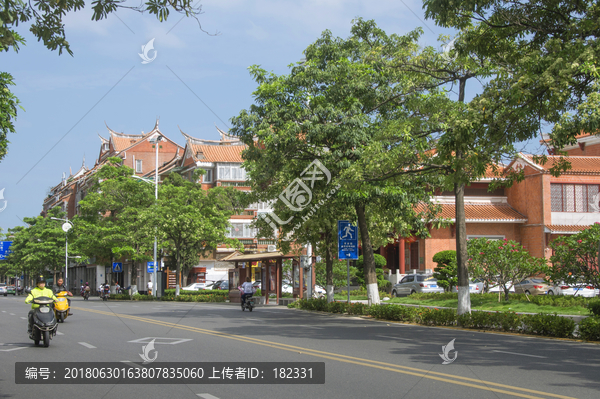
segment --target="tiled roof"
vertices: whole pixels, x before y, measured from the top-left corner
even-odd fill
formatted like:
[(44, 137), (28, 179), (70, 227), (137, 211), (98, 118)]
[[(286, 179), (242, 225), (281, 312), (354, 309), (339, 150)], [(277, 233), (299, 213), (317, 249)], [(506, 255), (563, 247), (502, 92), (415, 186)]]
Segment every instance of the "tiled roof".
[[(527, 221), (526, 217), (518, 212), (508, 204), (465, 204), (465, 216), (467, 222), (483, 222), (487, 221), (494, 222), (513, 222), (518, 223)], [(455, 204), (441, 204), (442, 210), (437, 216), (439, 218), (454, 220), (455, 216), (456, 208)], [(421, 211), (425, 208), (421, 205), (417, 209)]]
[(569, 234), (569, 233), (573, 234), (578, 233), (589, 228), (591, 226), (587, 225), (545, 225), (546, 229), (551, 230), (549, 231), (553, 234)]
[(111, 134), (111, 140), (116, 152), (119, 152), (129, 147), (142, 139), (142, 135), (121, 135)]
[[(564, 158), (571, 163), (571, 168), (562, 174), (600, 174), (600, 156), (565, 156)], [(534, 162), (533, 155), (525, 154), (520, 154), (522, 158), (523, 158), (528, 162), (535, 165), (538, 169), (547, 171), (561, 159), (561, 156), (548, 155), (547, 157), (548, 161), (544, 165)]]
[(197, 160), (205, 162), (235, 162), (239, 163), (243, 162), (241, 154), (246, 147), (245, 145), (201, 145), (190, 143), (190, 146), (193, 153)]

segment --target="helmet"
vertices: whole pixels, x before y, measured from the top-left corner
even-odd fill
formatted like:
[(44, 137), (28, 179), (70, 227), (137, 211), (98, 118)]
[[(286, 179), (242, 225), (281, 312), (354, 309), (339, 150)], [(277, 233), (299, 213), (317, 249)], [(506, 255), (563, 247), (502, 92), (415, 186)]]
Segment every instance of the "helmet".
[(89, 285), (88, 281), (87, 283), (86, 281), (85, 285)]
[(46, 282), (44, 277), (42, 276), (40, 276), (36, 278), (36, 285), (40, 283), (44, 283)]

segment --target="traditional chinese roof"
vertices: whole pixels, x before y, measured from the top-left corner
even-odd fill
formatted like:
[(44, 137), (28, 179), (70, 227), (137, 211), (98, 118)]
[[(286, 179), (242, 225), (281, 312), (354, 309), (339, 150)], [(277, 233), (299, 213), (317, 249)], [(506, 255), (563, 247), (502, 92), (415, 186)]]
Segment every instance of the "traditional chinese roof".
[[(543, 165), (533, 160), (534, 155), (520, 153), (517, 159), (511, 163), (511, 166), (517, 164), (523, 165), (524, 163), (543, 173), (548, 173), (551, 168), (558, 163), (561, 158), (563, 158), (570, 162), (572, 168), (560, 174), (569, 174), (600, 175), (600, 156), (564, 156), (564, 157), (553, 155), (547, 155), (547, 162)], [(520, 158), (522, 161), (518, 162)]]
[(138, 142), (143, 138), (143, 134), (136, 135), (120, 133), (116, 132), (111, 129), (106, 125), (110, 135), (110, 140), (114, 148), (117, 153), (122, 151), (130, 147), (134, 144)]
[(196, 162), (222, 162), (243, 163), (242, 152), (247, 147), (238, 140), (226, 140), (218, 141), (198, 139), (191, 136), (185, 133), (180, 128), (181, 134), (185, 137), (187, 144), (187, 150)]
[(591, 226), (588, 225), (545, 225), (545, 232), (553, 234), (575, 234), (587, 229)]

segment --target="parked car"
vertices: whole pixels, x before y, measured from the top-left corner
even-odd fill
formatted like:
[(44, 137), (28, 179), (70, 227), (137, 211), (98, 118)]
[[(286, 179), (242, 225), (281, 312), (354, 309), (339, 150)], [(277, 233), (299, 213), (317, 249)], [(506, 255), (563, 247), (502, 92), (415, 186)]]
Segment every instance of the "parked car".
[(6, 290), (3, 295), (6, 296), (9, 294), (16, 295), (16, 293), (15, 286), (13, 285), (9, 286), (6, 286)]
[(314, 291), (318, 294), (322, 295), (326, 295), (326, 291), (323, 287), (316, 285), (315, 284), (315, 289)]
[(182, 287), (181, 290), (194, 291), (205, 290), (206, 288), (206, 283), (193, 283), (185, 287)]
[[(489, 293), (496, 293), (500, 292), (504, 293), (504, 289), (499, 285), (493, 285), (489, 287), (488, 292)], [(513, 281), (510, 281), (506, 283), (506, 285), (509, 289), (509, 293), (515, 293), (515, 291), (514, 284), (511, 282)]]
[(260, 289), (261, 287), (261, 281), (257, 280), (253, 282), (253, 287), (257, 289)]
[(445, 290), (437, 285), (437, 281), (432, 275), (421, 275), (411, 274), (403, 277), (401, 281), (393, 286), (392, 291), (392, 296), (394, 297), (406, 295), (410, 295), (414, 293), (443, 293)]
[(293, 287), (289, 284), (284, 284), (286, 283), (282, 284), (281, 292), (284, 293), (292, 294), (293, 292)]
[(213, 290), (229, 290), (229, 282), (227, 281), (221, 281), (221, 282), (214, 284), (212, 287)]
[(566, 295), (588, 297), (597, 297), (600, 293), (600, 289), (594, 289), (592, 285), (585, 283), (567, 284), (562, 281), (561, 282), (549, 287), (548, 290), (548, 295)]
[[(484, 284), (483, 282), (476, 279), (472, 280), (469, 280), (469, 292), (473, 294), (476, 294), (483, 293)], [(456, 286), (453, 286), (451, 292), (456, 292), (457, 294), (458, 290)]]
[(515, 293), (524, 293), (530, 295), (544, 295), (548, 293), (549, 288), (548, 284), (544, 282), (544, 280), (537, 278), (529, 278), (515, 284)]

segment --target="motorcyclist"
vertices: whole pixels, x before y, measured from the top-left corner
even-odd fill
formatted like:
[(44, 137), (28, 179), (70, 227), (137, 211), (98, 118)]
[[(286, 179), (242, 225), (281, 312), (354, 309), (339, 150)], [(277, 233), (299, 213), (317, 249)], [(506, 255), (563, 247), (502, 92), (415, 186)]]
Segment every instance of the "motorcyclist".
[(110, 293), (110, 285), (107, 283), (105, 283), (103, 287), (103, 295), (108, 298)]
[[(56, 302), (58, 299), (51, 290), (45, 287), (46, 283), (44, 278), (45, 277), (41, 276), (36, 278), (36, 287), (31, 290), (24, 303), (31, 303), (35, 298), (42, 297), (47, 297), (52, 299)], [(28, 333), (31, 334), (33, 325), (33, 318), (35, 311), (40, 305), (32, 304), (32, 308), (28, 314)]]
[(246, 277), (246, 281), (241, 285), (242, 293), (241, 297), (243, 305), (244, 304), (245, 304), (247, 298), (252, 296), (254, 292), (254, 288), (252, 283), (250, 277)]
[[(54, 294), (57, 294), (63, 291), (67, 291), (67, 296), (71, 297), (74, 295), (69, 291), (68, 291), (64, 282), (63, 278), (59, 278), (57, 281), (57, 285), (53, 287), (54, 291)], [(73, 315), (71, 311), (71, 299), (67, 298), (68, 303), (69, 307), (69, 311), (68, 315)]]

